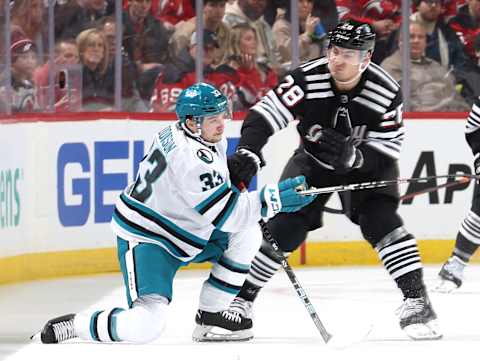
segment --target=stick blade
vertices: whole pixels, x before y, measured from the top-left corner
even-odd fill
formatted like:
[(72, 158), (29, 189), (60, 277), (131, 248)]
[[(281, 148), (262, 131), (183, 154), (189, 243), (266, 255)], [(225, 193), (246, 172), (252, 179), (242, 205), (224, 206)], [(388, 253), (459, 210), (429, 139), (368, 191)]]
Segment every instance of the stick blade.
[(366, 340), (373, 329), (373, 324), (369, 324), (362, 327), (351, 328), (347, 331), (338, 332), (333, 335), (327, 344), (328, 347), (334, 349), (344, 349), (354, 345), (362, 342)]

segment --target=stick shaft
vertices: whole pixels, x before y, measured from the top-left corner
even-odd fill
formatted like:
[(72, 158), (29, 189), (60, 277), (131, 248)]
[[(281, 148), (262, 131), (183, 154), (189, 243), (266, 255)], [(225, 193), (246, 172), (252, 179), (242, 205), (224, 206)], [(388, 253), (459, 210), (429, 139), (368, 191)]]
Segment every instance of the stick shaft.
[(300, 191), (297, 193), (304, 195), (309, 195), (329, 193), (338, 192), (359, 190), (377, 188), (400, 184), (409, 183), (414, 183), (416, 182), (421, 183), (426, 182), (430, 180), (439, 179), (459, 178), (459, 180), (466, 179), (465, 181), (472, 179), (477, 179), (479, 176), (471, 175), (462, 175), (452, 174), (450, 175), (429, 176), (427, 177), (411, 178), (387, 180), (375, 181), (342, 185), (325, 187), (316, 189), (316, 188), (309, 189), (304, 191)]
[(272, 246), (277, 253), (281, 258), (281, 264), (283, 268), (290, 280), (296, 292), (303, 304), (307, 310), (315, 325), (317, 329), (321, 335), (325, 343), (328, 343), (332, 336), (326, 329), (319, 317), (314, 307), (310, 301), (304, 289), (301, 285), (293, 270), (286, 259), (272, 235), (268, 229), (265, 222), (261, 219), (259, 222), (264, 237)]

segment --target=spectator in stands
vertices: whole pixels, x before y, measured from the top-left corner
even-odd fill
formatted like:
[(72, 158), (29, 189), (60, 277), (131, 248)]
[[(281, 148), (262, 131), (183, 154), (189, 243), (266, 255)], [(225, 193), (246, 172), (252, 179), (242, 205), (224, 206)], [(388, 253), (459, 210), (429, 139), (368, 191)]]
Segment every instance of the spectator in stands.
[[(325, 29), (320, 18), (312, 15), (313, 5), (313, 0), (298, 0), (299, 36), (299, 53), (300, 61), (306, 61), (320, 56), (323, 52), (327, 38)], [(285, 8), (285, 13), (278, 16), (272, 28), (273, 34), (279, 50), (280, 57), (279, 61), (284, 69), (290, 68), (292, 57), (292, 43), (291, 8), (289, 6)]]
[(82, 31), (77, 37), (76, 41), (82, 66), (82, 105), (84, 110), (89, 110), (108, 111), (113, 109), (114, 101), (114, 77), (113, 70), (109, 65), (109, 51), (107, 42), (105, 36), (102, 31), (93, 28)]
[(138, 85), (142, 99), (149, 101), (151, 96), (155, 80), (162, 68), (162, 65), (169, 61), (168, 50), (169, 34), (163, 24), (151, 15), (151, 0), (129, 0), (127, 10), (123, 12), (123, 44), (127, 52), (137, 67), (139, 78)]
[(195, 0), (154, 0), (152, 4), (152, 12), (155, 18), (162, 22), (169, 31), (173, 32), (176, 24), (182, 21), (187, 21), (195, 16), (194, 4)]
[[(457, 13), (460, 7), (466, 3), (466, 0), (443, 0), (443, 8), (442, 17), (446, 24), (453, 16), (457, 15)], [(419, 0), (415, 0), (412, 4), (412, 11), (413, 13), (418, 11), (418, 5), (420, 1)]]
[(46, 60), (47, 48), (47, 26), (45, 20), (46, 13), (42, 0), (15, 0), (12, 4), (10, 13), (11, 21), (11, 25), (18, 27), (26, 38), (31, 39), (35, 46), (38, 55), (39, 55), (42, 62)]
[(273, 69), (264, 63), (256, 61), (257, 57), (257, 48), (258, 39), (254, 28), (247, 24), (238, 24), (232, 28), (231, 45), (228, 50), (228, 65), (235, 69), (239, 78), (235, 85), (238, 95), (233, 103), (235, 111), (242, 111), (246, 110), (252, 106), (271, 89), (277, 84), (277, 76)]
[[(312, 16), (320, 18), (323, 26), (327, 32), (333, 30), (338, 23), (338, 14), (335, 0), (313, 0), (313, 5)], [(264, 13), (264, 18), (272, 27), (278, 17), (283, 17), (286, 11), (291, 5), (291, 0), (269, 0), (267, 4), (267, 8)]]
[(65, 3), (56, 5), (55, 12), (55, 33), (56, 39), (74, 39), (84, 30), (95, 27), (99, 19), (109, 14), (107, 10), (108, 1), (102, 0), (70, 0)]
[(336, 0), (337, 8), (340, 20), (353, 19), (361, 22), (365, 22), (373, 26), (377, 36), (374, 53), (371, 60), (379, 65), (384, 59), (395, 51), (397, 46), (397, 39), (398, 30), (401, 20), (401, 0), (385, 0), (372, 2), (371, 0)]
[(36, 100), (35, 89), (33, 83), (33, 74), (38, 62), (35, 44), (30, 39), (22, 37), (16, 38), (12, 38), (10, 50), (11, 52), (11, 84), (10, 88), (11, 102), (7, 100), (8, 93), (7, 88), (8, 86), (5, 81), (5, 73), (0, 78), (0, 84), (4, 84), (0, 89), (0, 98), (4, 104), (3, 109), (6, 102), (10, 103), (12, 112), (30, 112), (38, 110), (38, 105)]
[(271, 26), (264, 20), (263, 15), (269, 0), (236, 0), (232, 3), (227, 3), (224, 22), (231, 27), (245, 22), (255, 29), (259, 40), (257, 44), (258, 49), (257, 54), (258, 57), (257, 62), (263, 63), (277, 71), (279, 68), (279, 61), (280, 57), (276, 43), (274, 39)]
[[(155, 112), (170, 112), (174, 111), (176, 100), (181, 91), (196, 82), (195, 61), (197, 48), (196, 33), (194, 32), (191, 37), (189, 47), (182, 50), (178, 58), (165, 66), (164, 70), (160, 73), (156, 81), (154, 91), (151, 100), (151, 110)], [(203, 36), (204, 49), (203, 68), (204, 81), (217, 87), (230, 99), (234, 102), (235, 91), (234, 86), (238, 81), (238, 77), (234, 69), (226, 65), (221, 65), (214, 68), (211, 66), (214, 60), (215, 50), (219, 45), (217, 41), (215, 33), (205, 29)]]
[[(140, 98), (137, 82), (138, 74), (137, 68), (128, 56), (123, 46), (120, 47), (122, 66), (122, 80), (121, 84), (122, 104), (122, 111), (134, 112), (139, 111), (143, 112), (148, 110), (147, 106)], [(99, 28), (104, 34), (107, 41), (109, 52), (109, 67), (115, 75), (115, 59), (117, 46), (116, 45), (116, 28), (117, 30), (115, 19), (112, 15), (107, 17), (103, 18)]]
[[(81, 103), (80, 95), (81, 81), (79, 78), (79, 73), (73, 73), (68, 71), (73, 67), (79, 64), (79, 56), (76, 41), (69, 39), (64, 40), (60, 40), (55, 44), (54, 67), (55, 74), (54, 79), (54, 103), (56, 111), (75, 111), (79, 110)], [(36, 88), (38, 102), (41, 109), (47, 109), (49, 102), (49, 85), (50, 63), (48, 62), (36, 69), (33, 77)]]
[(478, 34), (473, 42), (473, 46), (475, 54), (477, 61), (476, 63), (472, 61), (468, 62), (466, 67), (457, 80), (461, 86), (461, 94), (466, 101), (469, 105), (471, 107), (478, 98), (480, 94), (480, 34)]
[[(203, 16), (204, 28), (215, 33), (220, 47), (216, 48), (213, 66), (216, 66), (224, 63), (226, 49), (229, 43), (230, 37), (230, 31), (228, 26), (222, 21), (225, 13), (226, 0), (204, 0)], [(175, 30), (170, 41), (170, 50), (174, 58), (178, 57), (180, 50), (188, 47), (190, 42), (191, 36), (196, 28), (196, 16), (187, 21), (181, 21), (175, 26)]]
[(477, 62), (473, 45), (474, 39), (480, 32), (480, 0), (467, 0), (466, 4), (460, 7), (457, 15), (450, 20), (449, 24), (457, 33), (457, 34), (464, 44), (466, 49), (466, 52), (475, 63)]
[(418, 22), (427, 30), (427, 46), (425, 55), (429, 58), (434, 60), (439, 63), (447, 69), (453, 69), (455, 75), (463, 70), (466, 65), (467, 58), (463, 50), (463, 45), (455, 33), (444, 21), (442, 15), (445, 11), (444, 0), (417, 0), (417, 11), (411, 15), (411, 20)]
[[(469, 107), (456, 91), (454, 78), (452, 74), (435, 61), (426, 57), (425, 54), (427, 34), (425, 28), (418, 22), (412, 21), (410, 24), (410, 55), (411, 59), (410, 72), (411, 88), (410, 101), (411, 111), (467, 111)], [(402, 72), (401, 61), (401, 50), (397, 50), (394, 54), (387, 58), (382, 62), (381, 66), (392, 75), (395, 80), (401, 81)], [(400, 37), (400, 49), (402, 49), (402, 40)]]

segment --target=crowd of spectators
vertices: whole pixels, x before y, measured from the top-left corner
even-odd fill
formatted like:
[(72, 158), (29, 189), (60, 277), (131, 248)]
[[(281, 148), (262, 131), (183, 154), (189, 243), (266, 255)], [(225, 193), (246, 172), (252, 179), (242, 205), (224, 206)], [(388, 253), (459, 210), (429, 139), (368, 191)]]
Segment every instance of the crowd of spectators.
[[(10, 49), (5, 48), (5, 35), (0, 40), (0, 113), (8, 106), (14, 112), (47, 110), (64, 111), (103, 111), (118, 110), (115, 94), (116, 82), (121, 84), (121, 111), (173, 112), (179, 92), (196, 81), (195, 61), (197, 54), (196, 14), (201, 10), (203, 21), (203, 75), (205, 80), (221, 88), (230, 97), (235, 111), (246, 110), (262, 97), (292, 66), (292, 46), (298, 46), (299, 61), (303, 62), (324, 55), (328, 44), (328, 32), (340, 21), (350, 18), (370, 23), (378, 36), (372, 60), (386, 69), (397, 81), (402, 82), (401, 48), (405, 40), (400, 38), (402, 19), (401, 0), (298, 0), (298, 44), (292, 44), (292, 19), (290, 0), (204, 0), (204, 8), (195, 10), (195, 0), (122, 0), (121, 44), (116, 43), (118, 27), (115, 16), (115, 0), (58, 0), (54, 2), (54, 58), (49, 62), (48, 2), (43, 0), (0, 0), (0, 28), (6, 24), (4, 6), (10, 6)], [(465, 111), (480, 94), (480, 0), (413, 0), (410, 12), (410, 79), (412, 91), (410, 97), (411, 111)], [(6, 84), (5, 54), (9, 51), (11, 55), (10, 84)], [(121, 71), (116, 70), (118, 53), (121, 59)]]

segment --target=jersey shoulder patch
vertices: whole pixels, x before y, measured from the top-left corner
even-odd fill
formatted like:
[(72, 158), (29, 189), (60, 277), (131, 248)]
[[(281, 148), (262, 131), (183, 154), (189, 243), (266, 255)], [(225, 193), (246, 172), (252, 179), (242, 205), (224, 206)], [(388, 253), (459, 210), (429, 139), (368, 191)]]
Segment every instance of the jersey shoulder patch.
[(213, 163), (214, 157), (213, 159), (213, 154), (211, 150), (204, 148), (200, 148), (196, 150), (196, 155), (199, 159), (207, 164), (209, 164)]

